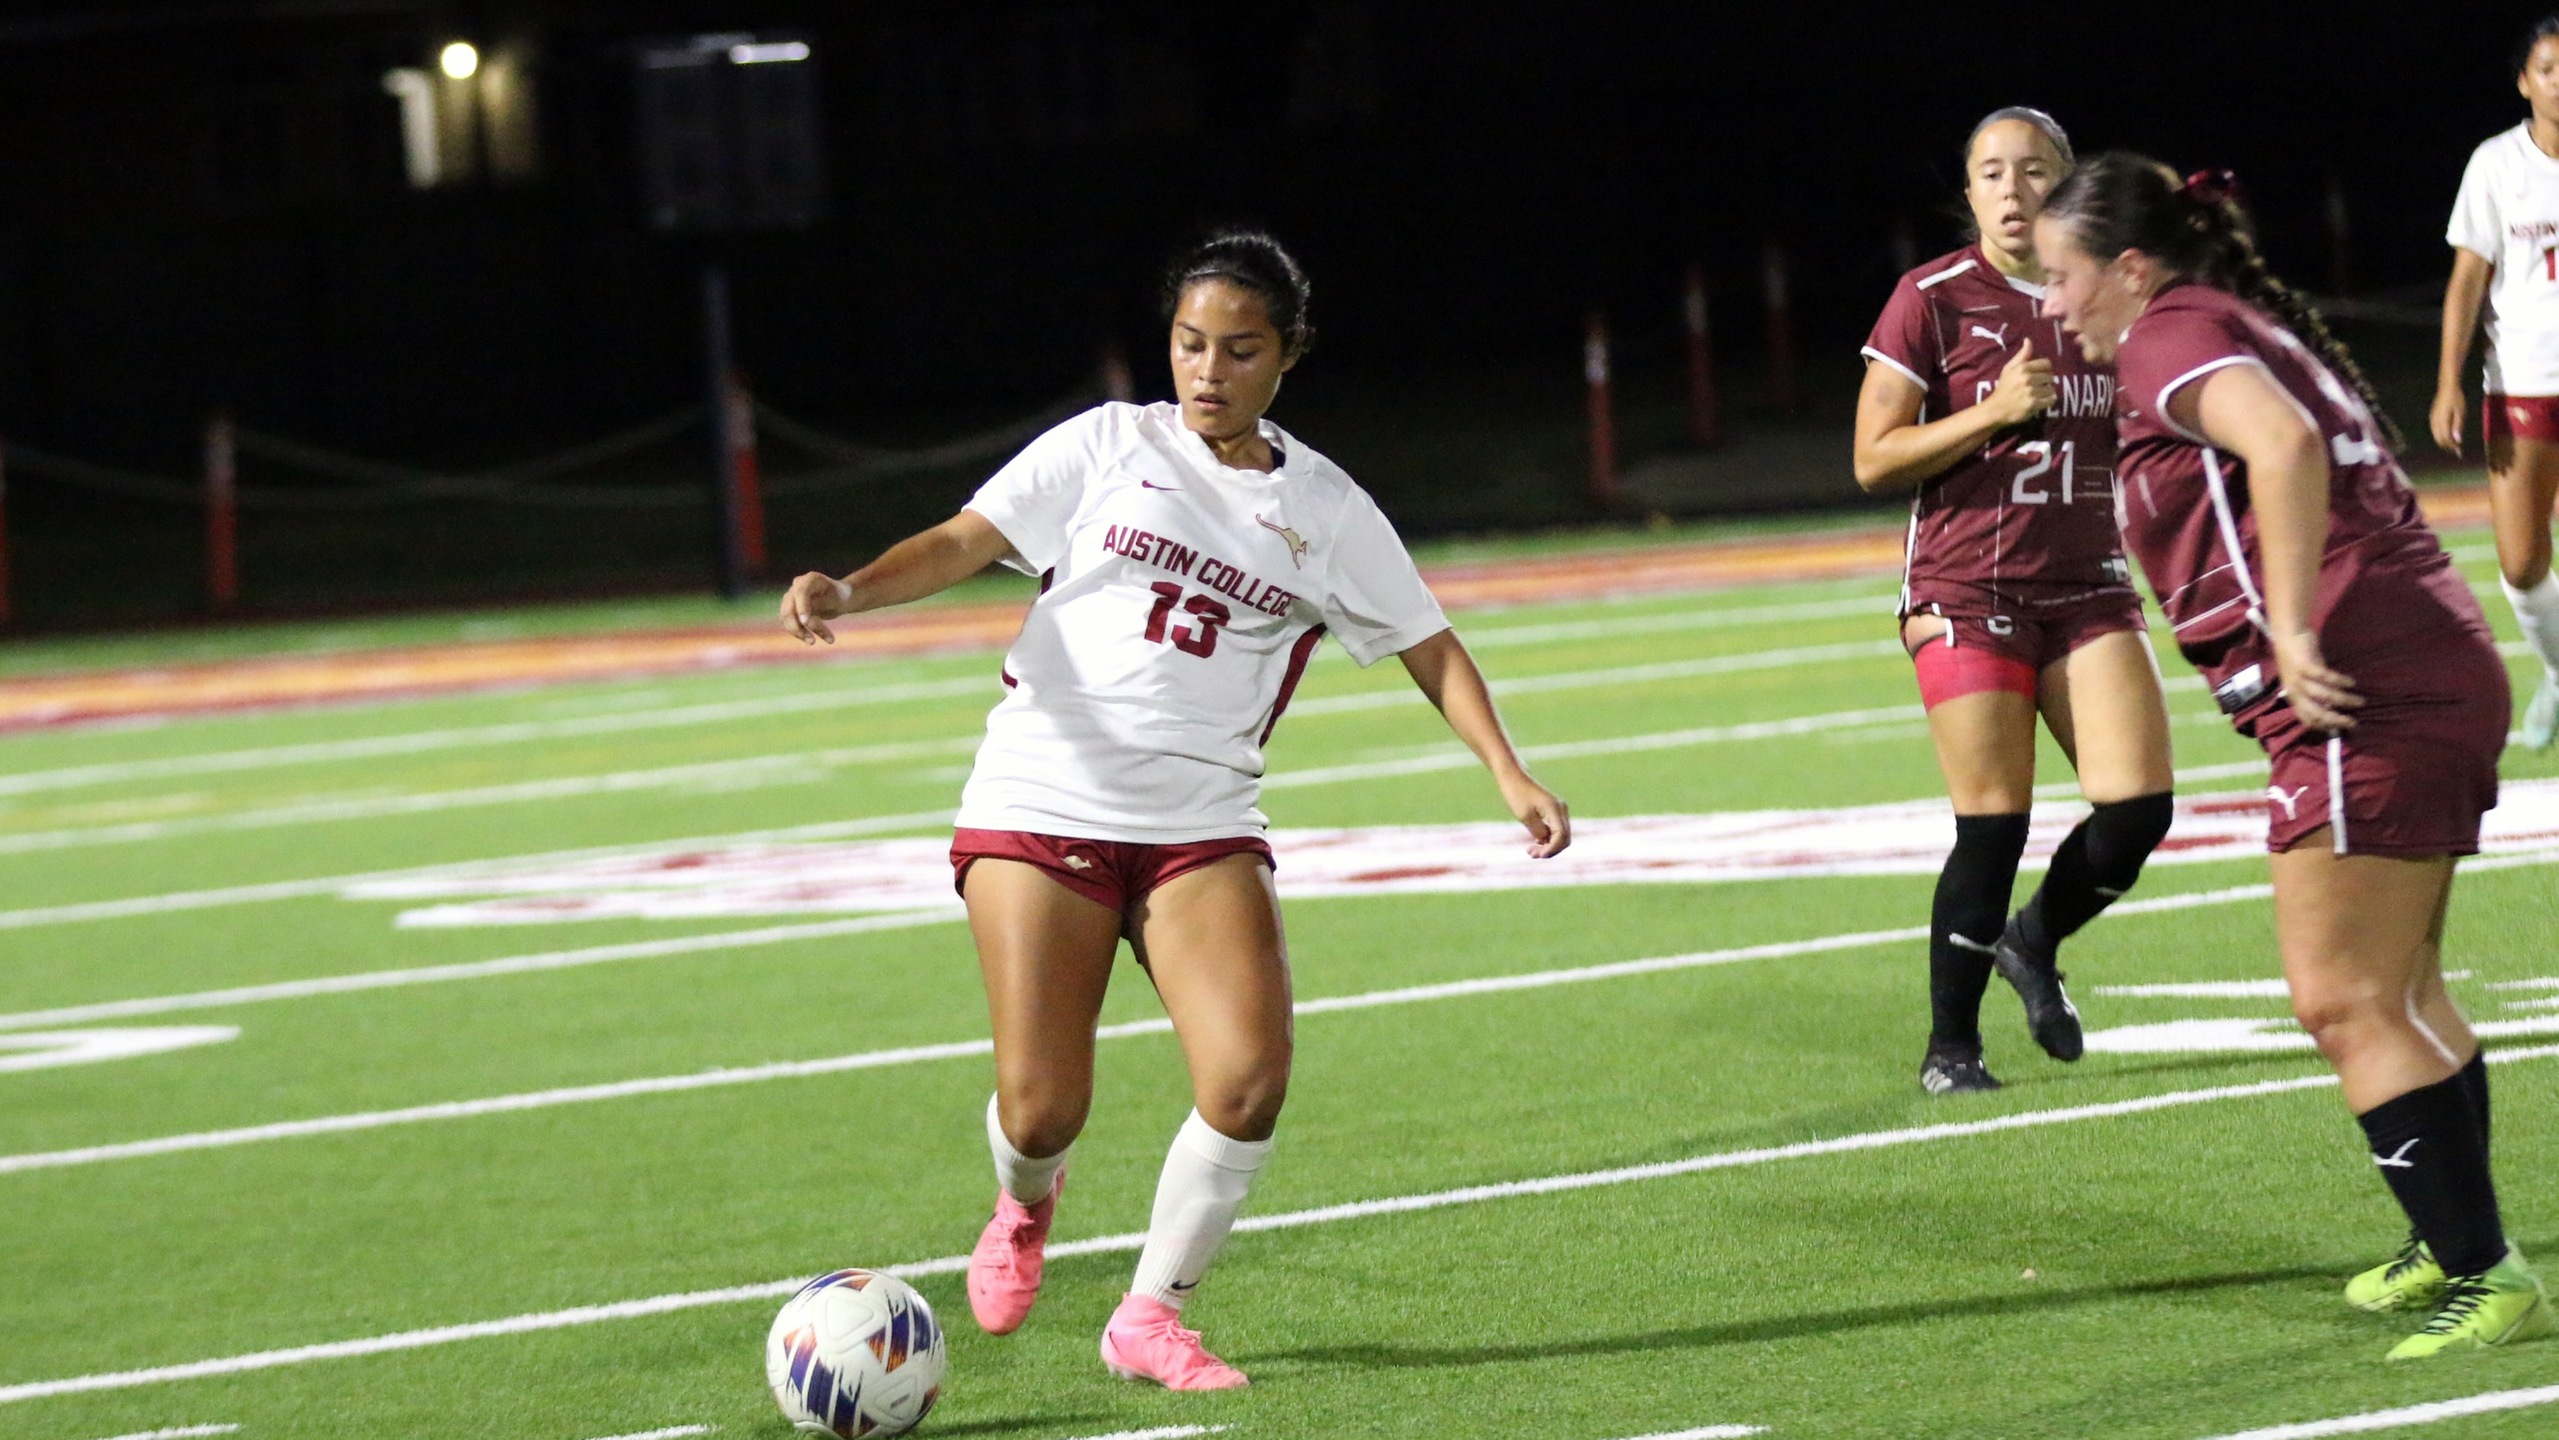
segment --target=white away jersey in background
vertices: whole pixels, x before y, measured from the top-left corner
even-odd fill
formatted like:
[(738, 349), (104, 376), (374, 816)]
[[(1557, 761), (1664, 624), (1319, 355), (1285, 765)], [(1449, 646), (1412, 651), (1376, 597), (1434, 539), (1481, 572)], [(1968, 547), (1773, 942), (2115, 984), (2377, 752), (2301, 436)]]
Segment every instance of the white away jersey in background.
[(1044, 586), (1004, 664), (1009, 692), (993, 711), (958, 813), (957, 826), (1160, 844), (1260, 834), (1267, 822), (1257, 807), (1263, 743), (1327, 628), (1363, 667), (1448, 628), (1391, 523), (1344, 471), (1265, 421), (1260, 429), (1282, 462), (1272, 474), (1224, 467), (1169, 404), (1105, 404), (1049, 430), (986, 483), (966, 506), (994, 524)]
[(2559, 163), (2534, 145), (2526, 123), (2478, 145), (2466, 169), (2446, 235), (2447, 243), (2487, 258), (2495, 267), (2484, 311), (2488, 345), (2483, 378), (2487, 393), (2527, 396), (2559, 396)]

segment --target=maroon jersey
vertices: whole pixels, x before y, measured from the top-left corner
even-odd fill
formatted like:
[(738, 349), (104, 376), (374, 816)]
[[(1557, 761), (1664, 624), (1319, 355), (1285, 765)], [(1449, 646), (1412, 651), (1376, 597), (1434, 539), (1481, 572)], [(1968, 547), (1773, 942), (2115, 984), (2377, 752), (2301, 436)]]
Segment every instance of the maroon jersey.
[(2400, 657), (2428, 646), (2491, 644), (2479, 606), (2421, 515), (2414, 493), (2360, 398), (2286, 329), (2234, 294), (2186, 282), (2159, 293), (2125, 335), (2119, 349), (2123, 529), (2187, 658), (2197, 666), (2244, 734), (2256, 734), (2256, 721), (2279, 703), (2276, 668), (2266, 629), (2258, 532), (2243, 462), (2175, 424), (2168, 407), (2177, 392), (2230, 365), (2259, 365), (2303, 410), (2326, 439), (2330, 458), (2329, 521), (2312, 621), (2325, 659), (2352, 677), (2364, 660)]
[(2008, 278), (1974, 244), (1921, 266), (1901, 278), (1862, 351), (1871, 362), (1890, 365), (1924, 389), (1922, 420), (1938, 419), (1986, 399), (2020, 346), (2031, 337), (2038, 357), (2052, 361), (2058, 390), (2056, 406), (2041, 418), (1997, 432), (1980, 450), (1924, 484), (1914, 499), (1903, 610), (1939, 604), (1952, 611), (2028, 609), (2083, 599), (2093, 590), (2130, 590), (2113, 504), (2115, 378), (2112, 370), (2087, 363), (2054, 321), (2037, 317), (2043, 287)]

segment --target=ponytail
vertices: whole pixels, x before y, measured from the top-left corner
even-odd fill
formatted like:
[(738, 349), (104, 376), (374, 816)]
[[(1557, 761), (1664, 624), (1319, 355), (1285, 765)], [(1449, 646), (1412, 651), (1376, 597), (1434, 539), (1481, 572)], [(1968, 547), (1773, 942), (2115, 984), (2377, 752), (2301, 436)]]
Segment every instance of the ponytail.
[(2267, 313), (2292, 334), (2361, 398), (2393, 454), (2405, 449), (2404, 435), (2382, 406), (2367, 376), (2310, 301), (2274, 275), (2263, 259), (2235, 177), (2229, 171), (2200, 171), (2183, 179), (2158, 162), (2123, 152), (2111, 152), (2091, 158), (2052, 193), (2044, 211), (2068, 227), (2090, 255), (2106, 260), (2137, 247), (2175, 272), (2235, 295)]

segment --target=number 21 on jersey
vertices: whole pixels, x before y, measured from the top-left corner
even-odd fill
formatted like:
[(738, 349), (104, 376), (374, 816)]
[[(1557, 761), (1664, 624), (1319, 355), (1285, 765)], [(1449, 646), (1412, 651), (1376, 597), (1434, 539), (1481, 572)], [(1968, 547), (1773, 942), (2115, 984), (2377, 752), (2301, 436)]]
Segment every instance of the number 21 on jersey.
[[(2055, 496), (2045, 479), (2059, 463), (2059, 499), (2065, 506), (2074, 503), (2075, 463), (2075, 441), (2062, 441), (2057, 448), (2051, 441), (2035, 440), (2017, 445), (2017, 453), (2029, 462), (2015, 477), (2012, 485), (2011, 502), (2022, 505), (2041, 505), (2050, 503)], [(2044, 479), (2043, 488), (2035, 484)]]

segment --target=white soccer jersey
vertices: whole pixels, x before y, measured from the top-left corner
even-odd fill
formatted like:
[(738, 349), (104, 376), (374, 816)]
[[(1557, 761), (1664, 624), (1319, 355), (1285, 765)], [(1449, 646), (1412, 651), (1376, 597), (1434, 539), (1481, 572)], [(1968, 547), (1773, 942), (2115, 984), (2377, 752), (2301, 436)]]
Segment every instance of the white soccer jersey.
[(2532, 142), (2528, 122), (2478, 145), (2466, 169), (2446, 235), (2448, 243), (2487, 258), (2495, 267), (2485, 309), (2486, 352), (2483, 385), (2488, 394), (2559, 397), (2559, 163)]
[(1004, 664), (1009, 692), (993, 711), (957, 816), (958, 826), (1159, 844), (1256, 835), (1268, 824), (1257, 805), (1263, 745), (1326, 629), (1364, 666), (1444, 631), (1448, 624), (1388, 520), (1342, 469), (1265, 421), (1261, 433), (1282, 461), (1272, 474), (1225, 467), (1183, 422), (1178, 405), (1106, 403), (1045, 433), (979, 489), (966, 506), (996, 525), (1043, 588)]

